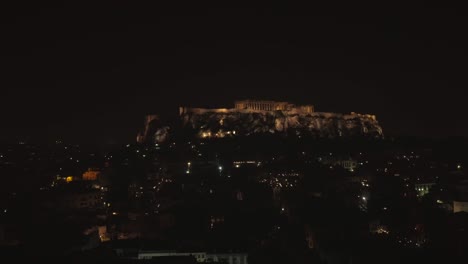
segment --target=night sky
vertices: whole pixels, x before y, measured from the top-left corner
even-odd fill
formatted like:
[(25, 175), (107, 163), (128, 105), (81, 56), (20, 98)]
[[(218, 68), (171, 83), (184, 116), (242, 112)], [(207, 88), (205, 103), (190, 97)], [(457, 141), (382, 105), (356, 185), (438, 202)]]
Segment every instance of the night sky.
[(464, 136), (468, 134), (465, 105), (467, 61), (466, 18), (461, 7), (415, 3), (409, 6), (356, 4), (354, 0), (346, 5), (295, 6), (284, 3), (276, 5), (242, 6), (234, 1), (223, 1), (223, 6), (200, 4), (198, 0), (190, 5), (155, 4), (146, 6), (130, 1), (104, 1), (98, 5), (81, 2), (54, 6), (36, 6), (22, 3), (1, 7), (1, 40), (0, 59), (2, 102), (0, 106), (0, 141), (13, 141), (23, 138), (38, 140), (52, 140), (56, 138), (77, 142), (121, 143), (134, 141), (146, 113), (155, 113), (165, 116), (176, 116), (179, 104), (197, 107), (232, 107), (235, 99), (258, 99), (283, 100), (301, 104), (314, 104), (317, 111), (376, 113), (386, 135), (411, 135), (429, 137)]

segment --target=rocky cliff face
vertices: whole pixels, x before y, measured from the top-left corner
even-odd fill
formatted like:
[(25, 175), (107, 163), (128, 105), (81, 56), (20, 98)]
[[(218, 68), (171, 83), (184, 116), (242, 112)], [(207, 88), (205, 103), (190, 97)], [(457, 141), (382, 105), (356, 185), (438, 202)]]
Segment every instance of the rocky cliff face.
[(318, 112), (306, 115), (282, 111), (257, 111), (257, 112), (237, 110), (227, 110), (223, 109), (222, 111), (185, 111), (181, 112), (181, 116), (184, 127), (194, 129), (201, 138), (216, 137), (223, 137), (241, 135), (249, 135), (259, 133), (279, 133), (301, 135), (306, 135), (318, 137), (350, 137), (355, 136), (378, 137), (383, 137), (383, 132), (374, 115), (348, 114), (324, 113)]
[(167, 140), (169, 133), (169, 127), (162, 125), (158, 116), (156, 115), (147, 115), (145, 118), (144, 127), (142, 132), (138, 133), (137, 138), (137, 143), (161, 143)]

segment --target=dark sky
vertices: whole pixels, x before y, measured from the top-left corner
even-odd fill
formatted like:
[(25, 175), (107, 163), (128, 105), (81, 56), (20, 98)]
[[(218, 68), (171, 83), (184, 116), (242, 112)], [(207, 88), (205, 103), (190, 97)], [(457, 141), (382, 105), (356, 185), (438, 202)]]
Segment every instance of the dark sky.
[(161, 4), (145, 5), (129, 1), (93, 1), (101, 4), (70, 3), (53, 6), (28, 5), (21, 3), (1, 7), (1, 37), (0, 62), (2, 101), (0, 105), (1, 129), (0, 140), (13, 140), (26, 136), (32, 139), (62, 139), (80, 142), (133, 142), (145, 114), (156, 113), (165, 116), (175, 115), (178, 105), (209, 107), (232, 106), (235, 99), (269, 99), (314, 104), (317, 111), (375, 113), (387, 135), (412, 135), (438, 137), (468, 135), (465, 102), (467, 62), (466, 18), (461, 7), (453, 6), (431, 5), (420, 2), (405, 6), (355, 4), (341, 5), (333, 1), (333, 5), (295, 6), (284, 3), (272, 5), (242, 6), (234, 1), (221, 1), (223, 6), (195, 3), (189, 5)]

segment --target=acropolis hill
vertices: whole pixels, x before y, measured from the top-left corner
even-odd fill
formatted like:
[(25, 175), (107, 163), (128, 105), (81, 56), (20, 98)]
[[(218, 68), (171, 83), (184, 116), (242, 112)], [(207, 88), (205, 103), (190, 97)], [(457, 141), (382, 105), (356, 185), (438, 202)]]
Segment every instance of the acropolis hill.
[[(234, 102), (234, 108), (214, 108), (216, 109), (180, 107), (179, 112), (183, 128), (201, 138), (218, 138), (244, 136), (256, 134), (279, 134), (299, 136), (310, 136), (319, 138), (324, 137), (328, 138), (362, 136), (379, 138), (383, 136), (382, 129), (378, 123), (375, 115), (352, 113), (348, 114), (316, 112), (313, 105), (297, 105), (287, 102), (248, 100)], [(159, 141), (167, 136), (165, 132), (168, 128), (155, 128), (155, 121), (158, 117), (153, 115), (146, 118), (145, 131), (138, 136), (138, 142), (153, 141)]]

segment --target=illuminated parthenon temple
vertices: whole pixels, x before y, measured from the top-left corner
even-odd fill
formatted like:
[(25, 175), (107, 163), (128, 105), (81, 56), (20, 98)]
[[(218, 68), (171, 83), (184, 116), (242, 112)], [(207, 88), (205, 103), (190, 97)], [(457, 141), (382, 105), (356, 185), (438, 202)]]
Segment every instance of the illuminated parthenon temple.
[(313, 113), (314, 109), (313, 105), (309, 105), (297, 106), (288, 102), (265, 101), (261, 100), (244, 100), (240, 101), (235, 101), (235, 109), (242, 110), (248, 110), (271, 111), (295, 111), (307, 113)]

